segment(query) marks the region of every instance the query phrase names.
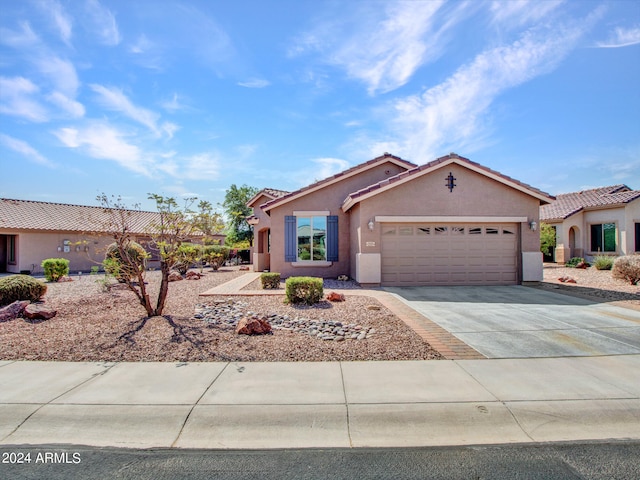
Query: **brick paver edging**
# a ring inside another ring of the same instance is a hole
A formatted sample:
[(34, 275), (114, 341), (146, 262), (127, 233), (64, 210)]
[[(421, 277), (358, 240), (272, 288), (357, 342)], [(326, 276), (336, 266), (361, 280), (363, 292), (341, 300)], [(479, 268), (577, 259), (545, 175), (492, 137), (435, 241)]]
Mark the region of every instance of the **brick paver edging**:
[[(353, 290), (335, 290), (331, 290), (348, 295), (359, 295), (372, 297), (376, 299), (393, 313), (425, 341), (441, 354), (446, 359), (452, 360), (473, 359), (482, 359), (487, 358), (459, 339), (412, 308), (395, 296), (387, 292), (380, 290), (357, 289)], [(233, 296), (282, 295), (283, 290), (241, 290), (260, 276), (260, 272), (248, 272), (248, 273), (200, 294), (202, 296), (228, 295)]]

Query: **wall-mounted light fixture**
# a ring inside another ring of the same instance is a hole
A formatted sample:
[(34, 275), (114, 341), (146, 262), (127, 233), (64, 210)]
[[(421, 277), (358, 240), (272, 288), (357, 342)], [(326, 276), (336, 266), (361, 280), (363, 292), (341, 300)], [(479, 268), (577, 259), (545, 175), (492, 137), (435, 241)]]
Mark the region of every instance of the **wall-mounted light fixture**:
[(532, 231), (536, 231), (537, 229), (537, 222), (534, 220), (532, 220), (529, 224), (529, 226)]
[(368, 224), (367, 224), (370, 231), (373, 231), (374, 229), (375, 224), (373, 218), (369, 220)]

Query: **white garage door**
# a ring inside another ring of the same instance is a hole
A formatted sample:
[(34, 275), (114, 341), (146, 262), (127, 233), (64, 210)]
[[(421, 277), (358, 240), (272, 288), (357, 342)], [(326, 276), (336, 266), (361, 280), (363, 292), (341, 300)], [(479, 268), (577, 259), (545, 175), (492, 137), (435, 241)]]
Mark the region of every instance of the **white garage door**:
[(431, 285), (505, 285), (518, 283), (518, 233), (517, 224), (397, 224), (383, 223), (382, 228), (382, 284), (392, 286)]

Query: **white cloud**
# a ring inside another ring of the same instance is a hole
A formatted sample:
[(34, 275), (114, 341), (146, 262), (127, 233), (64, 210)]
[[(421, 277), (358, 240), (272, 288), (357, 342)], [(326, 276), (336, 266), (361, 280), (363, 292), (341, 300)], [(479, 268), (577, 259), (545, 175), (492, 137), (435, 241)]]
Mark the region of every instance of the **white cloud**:
[(104, 7), (96, 0), (87, 0), (86, 7), (86, 19), (89, 23), (88, 30), (97, 36), (102, 43), (106, 45), (113, 46), (117, 45), (121, 42), (121, 38), (117, 23), (114, 15), (109, 9)]
[(603, 48), (614, 48), (623, 47), (640, 44), (640, 26), (636, 26), (631, 28), (623, 28), (619, 27), (614, 30), (607, 41), (603, 42), (598, 42), (596, 46)]
[(99, 95), (100, 102), (108, 109), (122, 113), (131, 119), (149, 128), (156, 136), (160, 137), (164, 131), (170, 138), (178, 127), (175, 125), (167, 122), (161, 126), (158, 126), (160, 115), (148, 109), (134, 105), (124, 94), (120, 89), (113, 87), (109, 88), (98, 84), (91, 84), (90, 88)]
[(65, 44), (69, 45), (72, 34), (72, 21), (69, 15), (65, 13), (61, 4), (57, 0), (40, 1), (40, 6), (46, 13), (50, 14), (59, 33), (61, 38)]
[(365, 10), (352, 12), (344, 18), (316, 26), (312, 31), (300, 35), (289, 51), (289, 55), (296, 56), (309, 51), (319, 51), (326, 62), (343, 68), (349, 76), (364, 82), (370, 94), (389, 92), (407, 83), (419, 67), (438, 58), (442, 54), (449, 33), (453, 26), (473, 12), (476, 6), (465, 2), (456, 3), (449, 7), (444, 1), (415, 2), (365, 3)]
[[(317, 167), (313, 169), (313, 176), (318, 180), (324, 179), (349, 168), (349, 163), (345, 160), (336, 158), (324, 157), (322, 158), (316, 158), (311, 161), (317, 165)], [(307, 184), (311, 182), (308, 180)]]
[(4, 134), (0, 133), (0, 143), (4, 144), (8, 148), (22, 155), (26, 158), (40, 165), (51, 168), (55, 168), (55, 164), (42, 155), (35, 149), (26, 142)]
[(29, 23), (25, 21), (19, 23), (21, 31), (15, 31), (4, 28), (0, 28), (0, 43), (16, 48), (24, 48), (31, 47), (40, 43), (40, 39), (33, 31)]
[(165, 101), (161, 103), (161, 107), (166, 110), (172, 113), (186, 108), (184, 104), (180, 100), (181, 97), (175, 92), (171, 98), (171, 99)]
[(57, 138), (66, 146), (73, 149), (80, 149), (86, 154), (94, 158), (114, 161), (124, 168), (147, 176), (151, 176), (152, 161), (144, 156), (139, 147), (125, 141), (126, 135), (117, 129), (103, 122), (92, 122), (80, 128), (69, 127), (62, 128), (54, 132)]
[(154, 45), (148, 38), (145, 34), (141, 34), (136, 41), (136, 42), (129, 47), (129, 52), (136, 54), (143, 54), (150, 50)]
[(70, 97), (75, 97), (80, 84), (80, 82), (75, 67), (71, 61), (63, 59), (49, 53), (44, 53), (33, 59), (34, 63), (41, 73), (45, 75), (54, 86), (55, 89), (60, 91)]
[(72, 117), (75, 118), (83, 117), (85, 113), (85, 109), (83, 105), (79, 102), (73, 99), (68, 97), (64, 94), (56, 91), (51, 94), (47, 96), (47, 100), (55, 105)]
[(489, 8), (494, 22), (511, 28), (515, 28), (525, 24), (538, 21), (544, 18), (559, 6), (564, 3), (564, 0), (547, 0), (543, 1), (535, 0), (511, 0), (507, 1), (497, 0), (492, 2)]
[(220, 174), (221, 162), (218, 154), (208, 153), (201, 153), (186, 157), (171, 156), (158, 165), (158, 169), (175, 178), (186, 180), (202, 180), (207, 181), (217, 179)]
[(471, 62), (461, 67), (444, 82), (427, 90), (421, 94), (411, 96), (395, 101), (390, 115), (396, 135), (394, 140), (400, 147), (399, 154), (420, 161), (434, 157), (437, 152), (465, 149), (469, 151), (485, 140), (487, 133), (487, 112), (494, 100), (505, 91), (550, 71), (575, 47), (578, 41), (589, 28), (599, 13), (595, 13), (572, 26), (556, 25), (547, 28), (527, 31), (516, 41), (509, 45), (489, 49), (476, 56)]
[(243, 82), (238, 82), (238, 85), (241, 86), (248, 88), (264, 88), (270, 85), (270, 83), (268, 80), (257, 78), (253, 78)]
[(49, 120), (49, 115), (47, 111), (33, 96), (39, 92), (39, 88), (31, 81), (23, 77), (0, 77), (0, 113), (24, 118), (33, 122), (45, 122)]

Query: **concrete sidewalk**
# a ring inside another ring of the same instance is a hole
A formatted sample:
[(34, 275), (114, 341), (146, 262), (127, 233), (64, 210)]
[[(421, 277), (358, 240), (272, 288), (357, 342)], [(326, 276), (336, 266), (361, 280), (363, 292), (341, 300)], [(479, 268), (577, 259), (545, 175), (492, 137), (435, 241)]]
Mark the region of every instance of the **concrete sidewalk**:
[(66, 444), (138, 448), (157, 447), (232, 449), (331, 447), (380, 447), (484, 444), (611, 439), (640, 439), (640, 355), (621, 355), (608, 357), (435, 361), (291, 363), (128, 363), (0, 362), (0, 445)]

